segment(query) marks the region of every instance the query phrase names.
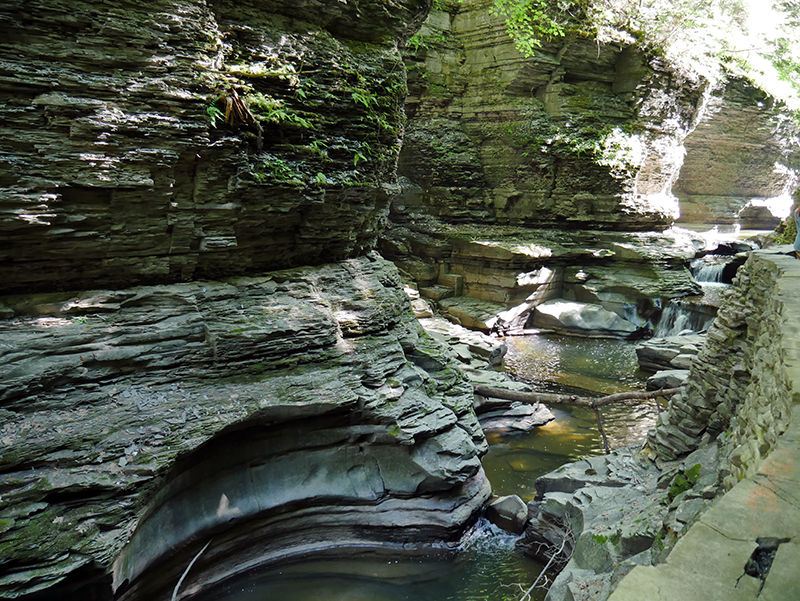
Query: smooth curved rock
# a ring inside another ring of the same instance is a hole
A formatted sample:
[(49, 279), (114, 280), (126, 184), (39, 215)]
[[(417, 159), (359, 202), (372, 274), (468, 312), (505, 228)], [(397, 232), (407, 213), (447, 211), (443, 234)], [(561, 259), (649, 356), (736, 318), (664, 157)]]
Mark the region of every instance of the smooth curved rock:
[(556, 332), (576, 335), (625, 337), (637, 331), (637, 326), (616, 314), (597, 305), (559, 300), (551, 300), (536, 306), (527, 325), (531, 327), (552, 330)]
[(478, 458), (488, 448), (473, 409), (473, 389), (446, 350), (423, 333), (412, 313), (395, 268), (375, 254), (337, 264), (278, 272), (259, 277), (12, 299), (7, 305), (16, 317), (0, 322), (3, 415), (0, 517), (9, 526), (0, 536), (0, 594), (8, 597), (39, 589), (65, 599), (76, 581), (88, 583), (82, 593), (110, 599), (112, 583), (107, 580), (113, 562), (114, 587), (132, 598), (155, 598), (175, 583), (201, 541), (215, 538), (197, 573), (185, 584), (202, 587), (221, 560), (220, 578), (237, 572), (236, 554), (244, 554), (240, 565), (253, 566), (345, 543), (377, 547), (455, 539), (480, 510), (490, 491)]

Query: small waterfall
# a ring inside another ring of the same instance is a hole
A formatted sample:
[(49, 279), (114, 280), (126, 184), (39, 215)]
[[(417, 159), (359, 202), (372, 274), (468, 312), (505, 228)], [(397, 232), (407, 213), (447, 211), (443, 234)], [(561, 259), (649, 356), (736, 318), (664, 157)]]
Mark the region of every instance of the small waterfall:
[(707, 330), (713, 320), (714, 316), (700, 310), (696, 303), (680, 300), (672, 300), (664, 309), (660, 320), (652, 336), (661, 338), (678, 335), (683, 332), (697, 333)]
[(723, 274), (730, 258), (731, 257), (708, 255), (707, 256), (696, 259), (691, 263), (691, 273), (697, 282), (713, 282), (718, 283), (723, 281)]

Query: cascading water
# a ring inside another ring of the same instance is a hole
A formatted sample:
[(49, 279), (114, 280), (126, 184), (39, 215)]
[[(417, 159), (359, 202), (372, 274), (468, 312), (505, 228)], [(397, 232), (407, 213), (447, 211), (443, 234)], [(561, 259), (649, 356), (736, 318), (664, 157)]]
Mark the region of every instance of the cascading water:
[(697, 304), (682, 300), (673, 300), (667, 304), (663, 311), (660, 321), (654, 331), (653, 336), (659, 338), (674, 336), (684, 333), (697, 333), (707, 330), (715, 316), (699, 310)]
[(700, 283), (705, 282), (711, 282), (718, 283), (723, 282), (723, 278), (725, 270), (729, 263), (730, 257), (722, 256), (709, 255), (694, 260), (691, 264), (691, 272), (696, 281)]

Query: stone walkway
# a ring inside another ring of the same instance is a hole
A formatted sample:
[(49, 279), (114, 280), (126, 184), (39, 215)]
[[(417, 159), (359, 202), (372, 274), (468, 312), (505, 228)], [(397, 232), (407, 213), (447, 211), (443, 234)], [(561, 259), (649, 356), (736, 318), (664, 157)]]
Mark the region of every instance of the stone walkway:
[[(784, 361), (788, 376), (793, 385), (794, 402), (791, 425), (754, 476), (741, 481), (700, 518), (676, 545), (665, 563), (654, 566), (638, 566), (625, 577), (611, 596), (609, 601), (800, 601), (800, 304), (785, 303), (787, 326)], [(784, 271), (779, 284), (781, 297), (800, 301), (800, 262), (790, 256), (782, 255), (790, 247), (779, 247), (773, 250), (759, 252), (768, 255)]]

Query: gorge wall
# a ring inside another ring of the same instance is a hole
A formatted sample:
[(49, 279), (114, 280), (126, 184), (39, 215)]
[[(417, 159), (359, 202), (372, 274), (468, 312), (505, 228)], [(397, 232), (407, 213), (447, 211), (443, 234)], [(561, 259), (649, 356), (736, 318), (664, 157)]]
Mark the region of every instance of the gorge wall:
[(798, 130), (785, 106), (743, 79), (731, 77), (725, 86), (711, 94), (702, 118), (694, 131), (685, 141), (686, 155), (674, 191), (680, 200), (681, 212), (679, 223), (707, 223), (725, 225), (738, 223), (744, 228), (773, 230), (779, 221), (768, 208), (757, 201), (783, 196), (787, 199), (797, 189), (800, 162)]
[(648, 58), (631, 46), (599, 43), (572, 35), (543, 45), (532, 58), (523, 58), (506, 33), (503, 19), (493, 14), (487, 1), (467, 0), (451, 12), (433, 12), (408, 52), (410, 96), (407, 105), (409, 123), (399, 171), (410, 180), (406, 203), (423, 203), (435, 214), (447, 219), (475, 219), (495, 223), (545, 227), (635, 230), (664, 229), (678, 210), (669, 193), (682, 164), (682, 142), (693, 128), (703, 106), (708, 82), (672, 68), (661, 60)]
[(167, 2), (12, 2), (0, 6), (4, 30), (0, 68), (0, 187), (0, 592), (1, 599), (167, 599), (190, 560), (205, 549), (178, 593), (182, 599), (249, 568), (304, 553), (344, 552), (348, 546), (401, 553), (424, 552), (426, 543), (454, 541), (477, 515), (490, 492), (478, 458), (487, 446), (472, 408), (472, 388), (445, 351), (422, 332), (411, 311), (394, 266), (370, 251), (387, 216), (402, 121), (405, 73), (396, 43), (412, 33), (428, 10), (424, 3)]
[[(751, 199), (790, 194), (798, 185), (797, 129), (787, 108), (739, 77), (731, 76), (721, 82), (711, 82), (624, 42), (602, 44), (573, 34), (544, 44), (530, 57), (523, 57), (505, 31), (505, 23), (485, 0), (467, 0), (454, 4), (443, 3), (430, 15), (405, 52), (409, 71), (408, 126), (400, 161), (403, 188), (402, 211), (413, 211), (418, 206), (446, 220), (574, 229), (662, 230), (681, 214), (681, 222), (731, 224)], [(740, 217), (744, 227), (765, 227), (766, 209), (751, 209)]]
[[(373, 247), (389, 203), (385, 186), (393, 183), (405, 92), (405, 74), (395, 40), (411, 33), (427, 11), (424, 2), (401, 3), (390, 11), (376, 2), (357, 6), (286, 2), (263, 7), (255, 2), (134, 3), (123, 7), (107, 2), (80, 2), (69, 8), (53, 2), (13, 2), (4, 4), (2, 17), (9, 34), (0, 42), (4, 55), (0, 73), (4, 134), (0, 143), (0, 226), (2, 232), (0, 292), (82, 288), (95, 285), (169, 282), (325, 262), (355, 256)], [(237, 96), (246, 109), (229, 111)]]

